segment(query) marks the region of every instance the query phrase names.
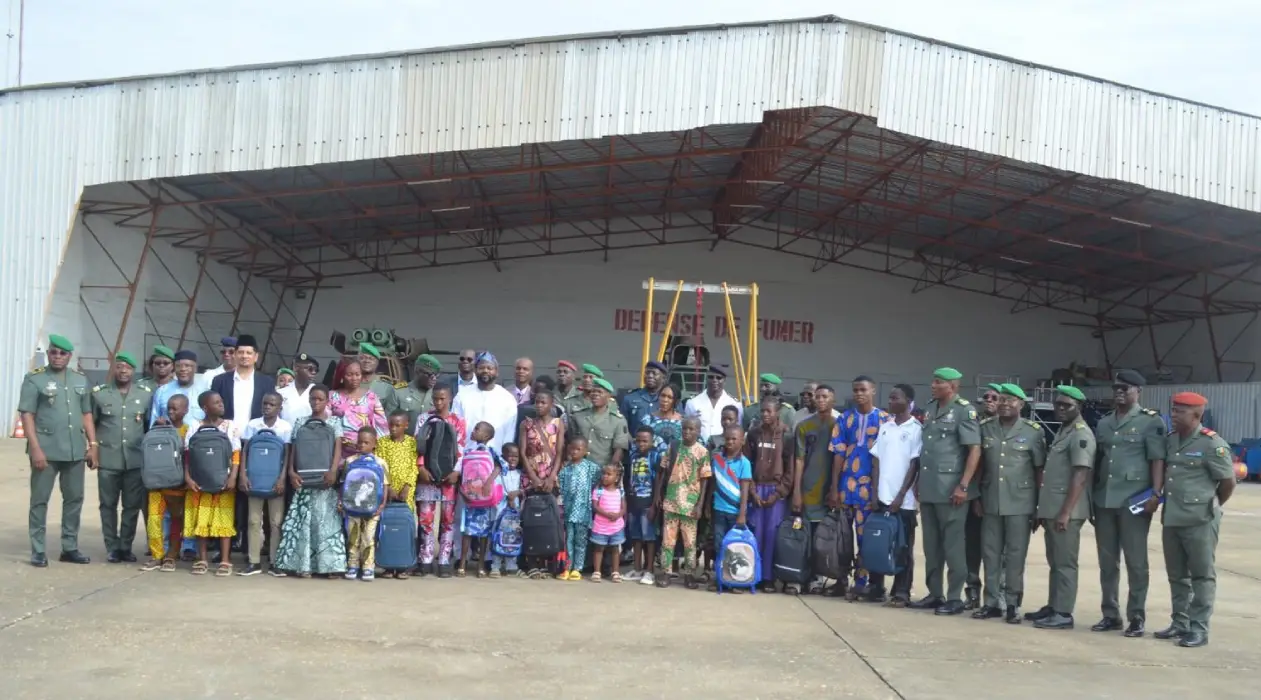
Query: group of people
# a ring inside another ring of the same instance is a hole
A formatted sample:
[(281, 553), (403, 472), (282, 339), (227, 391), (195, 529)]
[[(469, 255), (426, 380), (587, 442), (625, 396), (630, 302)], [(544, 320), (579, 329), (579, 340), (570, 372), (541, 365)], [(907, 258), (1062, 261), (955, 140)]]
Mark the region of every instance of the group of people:
[[(704, 392), (685, 400), (659, 361), (644, 366), (641, 386), (621, 397), (596, 365), (559, 361), (554, 376), (536, 376), (530, 359), (517, 359), (509, 386), (499, 385), (499, 363), (491, 352), (462, 351), (449, 382), (431, 354), (417, 358), (412, 381), (395, 383), (377, 373), (381, 351), (367, 343), (342, 367), (336, 390), (315, 382), (320, 363), (304, 353), (276, 379), (255, 370), (258, 344), (251, 337), (224, 338), (223, 366), (198, 376), (196, 355), (159, 346), (150, 354), (149, 377), (136, 381), (137, 360), (127, 352), (116, 355), (109, 382), (92, 388), (70, 365), (72, 343), (50, 336), (47, 365), (25, 376), (19, 405), (32, 465), (30, 527), (33, 566), (45, 567), (45, 512), (56, 478), (61, 480), (63, 508), (61, 562), (88, 563), (77, 542), (85, 466), (98, 472), (101, 520), (109, 562), (132, 562), (137, 522), (144, 511), (151, 569), (174, 571), (182, 549), (198, 575), (209, 573), (210, 549), (218, 548), (216, 575), (231, 576), (234, 547), (247, 553), (242, 575), (260, 574), (265, 550), (270, 574), (374, 579), (375, 519), (346, 518), (336, 485), (344, 466), (359, 458), (378, 460), (387, 475), (387, 501), (406, 503), (416, 515), (419, 545), (415, 565), (384, 570), (387, 576), (465, 577), (473, 554), (477, 577), (519, 576), (640, 582), (664, 587), (680, 577), (689, 588), (708, 582), (714, 554), (731, 528), (748, 527), (757, 539), (764, 590), (825, 595), (980, 619), (1028, 620), (1042, 630), (1074, 627), (1081, 529), (1090, 521), (1096, 532), (1104, 617), (1091, 630), (1144, 636), (1149, 573), (1146, 544), (1153, 515), (1161, 509), (1162, 540), (1173, 605), (1172, 623), (1154, 635), (1190, 647), (1206, 645), (1215, 592), (1214, 558), (1221, 512), (1235, 485), (1230, 446), (1200, 423), (1207, 401), (1196, 393), (1174, 395), (1168, 434), (1158, 413), (1141, 405), (1142, 374), (1121, 370), (1114, 383), (1115, 409), (1092, 430), (1080, 416), (1085, 397), (1076, 386), (1058, 386), (1053, 407), (1059, 427), (1049, 441), (1042, 424), (1025, 418), (1027, 395), (1015, 384), (988, 384), (978, 407), (959, 395), (961, 373), (947, 366), (934, 372), (928, 404), (917, 410), (914, 388), (898, 383), (880, 409), (874, 381), (862, 375), (851, 381), (849, 406), (838, 412), (832, 386), (811, 382), (800, 410), (782, 400), (776, 374), (760, 376), (760, 402), (745, 407), (726, 392), (723, 367), (708, 367)], [(774, 579), (775, 530), (790, 514), (817, 523), (837, 509), (845, 515), (861, 548), (865, 522), (875, 512), (895, 514), (910, 535), (901, 568), (890, 584), (857, 563), (849, 579), (779, 586)], [(208, 426), (227, 433), (235, 457), (227, 489), (204, 494), (190, 477), (183, 488), (146, 492), (139, 476), (142, 435), (158, 424), (176, 426), (187, 437)], [(270, 496), (256, 497), (243, 463), (249, 441), (264, 429), (287, 441), (313, 419), (336, 427), (339, 445), (320, 485), (304, 485), (290, 457)], [(498, 514), (536, 493), (554, 494), (564, 513), (564, 555), (554, 560), (488, 556), (486, 542)], [(483, 452), (492, 468), (483, 489), (502, 488), (503, 501), (488, 507), (470, 501), (458, 469), (436, 481), (425, 465), (434, 425), (450, 427), (459, 457)], [(1028, 542), (1042, 528), (1050, 577), (1047, 604), (1021, 615)], [(911, 599), (915, 529), (921, 530), (927, 596)], [(1130, 593), (1120, 608), (1119, 582), (1124, 557)]]

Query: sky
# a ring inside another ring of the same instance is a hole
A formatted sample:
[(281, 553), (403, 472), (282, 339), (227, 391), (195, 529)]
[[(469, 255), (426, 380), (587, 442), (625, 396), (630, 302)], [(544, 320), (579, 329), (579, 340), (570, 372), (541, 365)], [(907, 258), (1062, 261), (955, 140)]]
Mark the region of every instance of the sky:
[[(519, 38), (605, 31), (835, 15), (1261, 116), (1261, 42), (1261, 3), (1256, 0), (958, 0), (885, 0), (877, 3), (812, 0), (781, 0), (777, 3), (742, 0), (650, 0), (585, 2), (566, 0), (452, 2), (437, 0), (233, 0), (164, 2), (125, 0), (26, 0), (22, 83), (34, 84), (392, 51)], [(8, 38), (2, 86), (13, 86), (17, 75), (16, 40)], [(17, 0), (0, 0), (8, 20), (0, 30), (17, 35)]]

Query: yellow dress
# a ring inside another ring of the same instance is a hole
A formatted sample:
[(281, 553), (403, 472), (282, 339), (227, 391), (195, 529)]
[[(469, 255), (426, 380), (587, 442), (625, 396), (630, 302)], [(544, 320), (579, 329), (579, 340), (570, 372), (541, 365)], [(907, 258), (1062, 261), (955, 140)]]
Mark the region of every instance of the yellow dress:
[[(184, 536), (189, 537), (216, 538), (227, 538), (236, 536), (235, 519), (235, 486), (217, 494), (197, 492), (188, 492), (185, 496), (184, 521)], [(217, 427), (228, 435), (233, 447), (232, 462), (234, 468), (239, 465), (241, 444), (239, 430), (232, 422), (224, 419)], [(195, 432), (195, 427), (188, 432)]]
[(418, 446), (414, 437), (409, 435), (399, 442), (387, 437), (379, 440), (375, 454), (386, 463), (389, 483), (393, 489), (401, 486), (404, 502), (415, 512), (414, 499), (417, 481)]
[[(166, 539), (163, 533), (163, 525), (167, 510), (167, 498), (183, 498), (185, 491), (182, 487), (177, 489), (153, 490), (148, 492), (148, 505), (146, 523), (146, 534), (148, 541), (150, 554), (155, 559), (163, 559), (166, 555), (165, 549)], [(188, 429), (188, 424), (181, 424), (178, 428), (179, 438), (185, 441)], [(177, 518), (172, 524), (176, 526), (182, 526), (182, 518)]]

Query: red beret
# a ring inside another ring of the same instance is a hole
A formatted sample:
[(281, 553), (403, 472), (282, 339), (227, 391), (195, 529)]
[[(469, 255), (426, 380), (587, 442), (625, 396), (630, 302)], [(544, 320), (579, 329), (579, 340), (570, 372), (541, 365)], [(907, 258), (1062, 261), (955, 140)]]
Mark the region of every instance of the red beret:
[(1171, 400), (1173, 404), (1191, 407), (1201, 407), (1206, 405), (1208, 401), (1206, 397), (1194, 392), (1181, 392), (1174, 395)]
[(566, 367), (572, 371), (577, 372), (578, 368), (571, 362), (567, 360), (561, 360), (556, 363), (558, 368), (562, 367)]

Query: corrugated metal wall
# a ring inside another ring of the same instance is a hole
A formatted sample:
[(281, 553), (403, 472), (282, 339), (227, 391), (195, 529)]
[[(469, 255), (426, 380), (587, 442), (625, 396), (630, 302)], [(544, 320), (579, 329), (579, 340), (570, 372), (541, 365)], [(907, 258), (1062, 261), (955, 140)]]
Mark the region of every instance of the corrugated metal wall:
[(975, 149), (1261, 212), (1259, 120), (925, 42), (882, 30), (833, 22), (799, 22), (618, 37), (580, 39), (130, 80), (104, 85), (0, 93), (0, 327), (9, 341), (0, 345), (0, 416), (12, 416), (18, 382), (37, 340), (79, 193), (87, 184), (268, 168), (634, 133), (676, 131), (713, 123), (760, 123), (764, 110), (828, 105), (872, 115), (885, 127)]
[[(1212, 413), (1212, 421), (1217, 432), (1230, 442), (1235, 443), (1247, 438), (1261, 438), (1261, 382), (1243, 383), (1152, 385), (1143, 388), (1141, 404), (1147, 407), (1168, 415), (1174, 394), (1187, 391), (1201, 394), (1209, 400), (1208, 408)], [(1113, 392), (1107, 387), (1091, 387), (1084, 392), (1092, 399), (1109, 400)]]

